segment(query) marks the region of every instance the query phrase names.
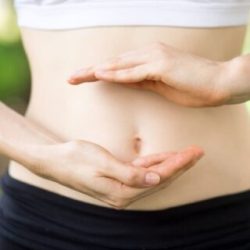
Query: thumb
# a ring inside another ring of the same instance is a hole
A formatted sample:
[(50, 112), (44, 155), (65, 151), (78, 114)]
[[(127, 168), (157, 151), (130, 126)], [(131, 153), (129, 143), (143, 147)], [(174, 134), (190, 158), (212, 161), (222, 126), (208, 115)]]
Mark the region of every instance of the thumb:
[(154, 171), (143, 168), (137, 168), (128, 163), (123, 163), (115, 159), (109, 162), (109, 166), (105, 168), (105, 173), (102, 174), (107, 177), (113, 178), (123, 183), (128, 186), (140, 188), (144, 188), (149, 186), (158, 184), (160, 181), (160, 175)]

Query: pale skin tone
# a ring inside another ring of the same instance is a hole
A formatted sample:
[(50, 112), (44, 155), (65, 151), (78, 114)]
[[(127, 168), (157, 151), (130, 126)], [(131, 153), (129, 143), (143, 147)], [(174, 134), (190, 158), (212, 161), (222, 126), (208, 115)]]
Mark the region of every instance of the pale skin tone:
[[(74, 82), (77, 86), (68, 83), (67, 78), (74, 70), (82, 67), (99, 66), (111, 57), (115, 59), (123, 53), (135, 53), (137, 59), (139, 49), (152, 53), (151, 59), (139, 63), (149, 69), (151, 64), (166, 56), (159, 47), (157, 41), (172, 44), (171, 53), (175, 53), (184, 73), (188, 63), (199, 54), (200, 58), (196, 63), (210, 62), (213, 73), (214, 65), (221, 61), (232, 62), (232, 58), (239, 54), (244, 27), (219, 30), (203, 30), (160, 28), (117, 27), (117, 28), (82, 29), (70, 31), (44, 31), (22, 28), (22, 36), (31, 66), (33, 79), (31, 100), (24, 118), (18, 115), (5, 106), (1, 106), (0, 137), (0, 152), (11, 158), (10, 173), (13, 177), (36, 186), (79, 200), (116, 208), (157, 209), (185, 203), (221, 194), (239, 191), (247, 188), (248, 182), (247, 172), (248, 158), (247, 141), (244, 137), (247, 130), (244, 105), (221, 109), (206, 110), (202, 105), (222, 107), (221, 103), (208, 103), (205, 90), (201, 101), (198, 97), (196, 85), (181, 82), (185, 89), (183, 96), (188, 88), (193, 92), (187, 95), (187, 101), (195, 101), (195, 109), (187, 109), (191, 104), (185, 103), (174, 105), (175, 100), (168, 101), (165, 82), (141, 81), (135, 83), (144, 87), (134, 86), (135, 82), (111, 81), (103, 81), (93, 67), (87, 75), (80, 74), (79, 82)], [(145, 185), (145, 172), (157, 173), (161, 181), (151, 186)], [(221, 41), (222, 47), (217, 43), (215, 47), (206, 37), (212, 36), (214, 40)], [(240, 66), (235, 72), (234, 77), (242, 75)], [(217, 152), (223, 147), (223, 159)], [(229, 144), (226, 139), (234, 142), (236, 149)], [(188, 70), (183, 77), (195, 76), (194, 72), (188, 76)], [(234, 40), (230, 46), (226, 46), (233, 36)], [(143, 158), (144, 162), (136, 164), (136, 160)], [(136, 144), (134, 138), (139, 138), (141, 142)], [(149, 83), (157, 88), (148, 89)], [(148, 45), (156, 48), (150, 51)], [(134, 61), (134, 57), (130, 57), (129, 62)], [(207, 69), (201, 72), (206, 76)], [(213, 90), (208, 97), (213, 97)], [(230, 117), (234, 122), (227, 122)], [(183, 53), (184, 49), (190, 53)]]
[(129, 87), (152, 91), (160, 95), (174, 103), (190, 107), (198, 107), (217, 106), (244, 102), (250, 99), (250, 56), (248, 55), (239, 57), (226, 62), (222, 62), (211, 60), (193, 55), (174, 48), (163, 43), (155, 43), (136, 50), (129, 51), (106, 61), (101, 64), (81, 69), (74, 74), (68, 79), (69, 83), (77, 85), (86, 82), (101, 80), (114, 83), (125, 84)]
[[(145, 165), (143, 166), (136, 161), (132, 162), (123, 162), (116, 158), (106, 149), (96, 144), (87, 141), (79, 140), (65, 142), (54, 135), (34, 124), (13, 111), (0, 102), (0, 110), (2, 118), (0, 125), (0, 153), (16, 161), (38, 176), (51, 180), (100, 200), (117, 209), (124, 208), (134, 201), (166, 187), (169, 183), (182, 174), (195, 164), (203, 155), (203, 150), (196, 146), (190, 147), (179, 152), (162, 152), (157, 154), (147, 155), (144, 160)], [(149, 179), (145, 179), (147, 172), (149, 175)], [(71, 170), (74, 165), (74, 171)]]

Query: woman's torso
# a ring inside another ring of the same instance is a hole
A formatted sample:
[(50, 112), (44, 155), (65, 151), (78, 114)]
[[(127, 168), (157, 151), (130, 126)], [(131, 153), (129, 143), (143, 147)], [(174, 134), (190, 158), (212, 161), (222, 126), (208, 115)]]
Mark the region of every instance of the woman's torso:
[[(192, 144), (200, 145), (205, 151), (205, 156), (198, 164), (176, 180), (169, 186), (158, 192), (133, 203), (126, 209), (159, 209), (196, 201), (220, 195), (241, 191), (250, 188), (249, 154), (250, 134), (249, 118), (245, 104), (230, 105), (213, 108), (186, 108), (169, 102), (159, 95), (145, 90), (132, 89), (117, 84), (97, 82), (74, 86), (69, 85), (66, 80), (71, 73), (82, 67), (101, 62), (108, 58), (129, 50), (137, 48), (156, 41), (160, 41), (192, 53), (212, 59), (219, 60), (227, 60), (240, 54), (245, 31), (245, 27), (201, 29), (158, 27), (135, 27), (118, 27), (86, 28), (64, 31), (45, 31), (26, 28), (21, 28), (22, 36), (31, 67), (32, 73), (32, 93), (26, 116), (32, 120), (47, 128), (55, 134), (67, 140), (82, 139), (94, 142), (106, 148), (118, 158), (125, 161), (130, 161), (138, 155), (145, 155), (165, 151), (178, 150)], [(36, 186), (79, 200), (105, 206), (102, 202), (81, 193), (72, 190), (63, 186), (36, 176), (20, 165), (13, 161), (10, 164), (10, 173), (13, 177)], [(135, 137), (141, 137), (141, 147), (139, 153), (135, 147)]]

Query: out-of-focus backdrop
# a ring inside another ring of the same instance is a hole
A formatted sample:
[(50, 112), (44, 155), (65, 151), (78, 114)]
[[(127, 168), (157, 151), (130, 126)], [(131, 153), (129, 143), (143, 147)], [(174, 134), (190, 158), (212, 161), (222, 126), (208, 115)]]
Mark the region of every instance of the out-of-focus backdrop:
[[(28, 63), (20, 39), (19, 31), (16, 24), (15, 11), (14, 13), (13, 4), (12, 0), (0, 0), (0, 100), (8, 105), (20, 113), (24, 113), (29, 98), (30, 86), (30, 76)], [(0, 176), (6, 168), (9, 161), (4, 157), (0, 155)], [(4, 119), (1, 117), (0, 115), (0, 119)]]
[[(25, 109), (28, 102), (30, 90), (30, 77), (29, 66), (20, 39), (19, 31), (16, 24), (16, 19), (12, 0), (0, 0), (0, 101), (2, 101), (23, 115)], [(250, 53), (250, 24), (248, 30), (246, 37), (242, 53)], [(3, 172), (8, 164), (8, 160), (2, 156), (0, 156), (0, 177)], [(250, 115), (250, 101), (245, 105), (247, 105)], [(0, 115), (0, 119), (4, 119), (1, 117)]]

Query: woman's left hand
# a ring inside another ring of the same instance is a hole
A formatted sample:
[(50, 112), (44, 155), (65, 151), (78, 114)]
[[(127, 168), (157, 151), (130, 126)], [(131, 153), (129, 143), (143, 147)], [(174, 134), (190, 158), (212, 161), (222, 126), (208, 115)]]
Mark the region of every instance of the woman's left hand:
[(184, 52), (170, 46), (160, 43), (155, 43), (140, 49), (134, 50), (122, 54), (103, 63), (85, 68), (78, 71), (67, 80), (72, 84), (79, 84), (85, 82), (90, 82), (100, 80), (107, 82), (111, 82), (119, 84), (123, 84), (133, 88), (139, 88), (155, 92), (163, 96), (170, 101), (186, 106), (193, 107), (217, 106), (225, 104), (230, 96), (222, 78), (224, 71), (224, 62), (214, 61)]

